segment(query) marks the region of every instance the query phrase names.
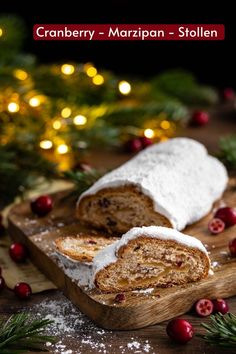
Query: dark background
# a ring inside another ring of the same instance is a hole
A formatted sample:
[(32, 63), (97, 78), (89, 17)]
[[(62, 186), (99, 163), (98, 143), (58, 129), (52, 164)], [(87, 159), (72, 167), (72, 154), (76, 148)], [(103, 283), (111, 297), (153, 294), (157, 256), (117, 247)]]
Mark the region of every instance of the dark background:
[[(147, 78), (169, 68), (183, 68), (192, 71), (201, 82), (223, 87), (229, 86), (236, 87), (236, 81), (235, 68), (236, 64), (235, 45), (236, 21), (233, 16), (235, 10), (231, 6), (229, 1), (221, 2), (217, 4), (213, 2), (196, 2), (190, 1), (186, 4), (180, 1), (171, 2), (170, 0), (154, 1), (143, 0), (138, 2), (124, 0), (96, 1), (89, 0), (79, 1), (63, 1), (59, 2), (40, 0), (18, 2), (10, 1), (6, 3), (1, 2), (0, 13), (16, 13), (25, 19), (28, 30), (28, 37), (25, 44), (25, 50), (35, 53), (41, 62), (57, 61), (61, 62), (71, 60), (82, 62), (92, 61), (97, 67), (111, 69), (118, 74), (129, 75), (136, 75)], [(34, 23), (223, 23), (226, 27), (226, 37), (225, 41), (162, 42), (158, 41), (117, 42), (69, 41), (32, 41), (32, 28)]]

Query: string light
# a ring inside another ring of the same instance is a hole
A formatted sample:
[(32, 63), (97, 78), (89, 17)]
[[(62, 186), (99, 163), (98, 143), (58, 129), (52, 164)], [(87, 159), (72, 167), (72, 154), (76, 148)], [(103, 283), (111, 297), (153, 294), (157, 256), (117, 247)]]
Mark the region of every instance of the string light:
[(20, 108), (18, 103), (12, 102), (8, 104), (8, 108), (7, 106), (9, 112), (13, 113), (18, 112)]
[(57, 152), (60, 154), (66, 154), (67, 153), (69, 149), (67, 145), (65, 144), (60, 144), (57, 148)]
[(86, 70), (86, 74), (90, 77), (94, 77), (97, 73), (97, 69), (95, 67), (91, 66)]
[(59, 130), (61, 128), (62, 124), (59, 120), (55, 120), (53, 123), (53, 127), (55, 130)]
[(164, 120), (160, 123), (160, 127), (165, 130), (169, 129), (170, 127), (170, 122), (166, 120)]
[(152, 138), (154, 137), (155, 133), (153, 130), (148, 128), (149, 129), (145, 129), (144, 132), (144, 136), (151, 139)]
[(102, 85), (104, 82), (104, 77), (102, 75), (98, 74), (94, 76), (92, 80), (95, 85)]
[(129, 82), (125, 81), (120, 81), (118, 86), (120, 93), (124, 95), (128, 95), (131, 91), (131, 86)]
[(13, 75), (19, 80), (23, 81), (27, 79), (28, 75), (26, 71), (20, 69), (16, 69), (15, 71), (14, 69)]
[(32, 107), (38, 107), (41, 103), (40, 99), (38, 98), (40, 97), (34, 96), (36, 97), (32, 97), (29, 101), (29, 105)]
[(85, 125), (87, 121), (87, 118), (85, 116), (81, 115), (78, 115), (74, 117), (73, 122), (75, 125)]
[(3, 36), (3, 30), (0, 26), (0, 37)]
[(52, 141), (48, 140), (42, 140), (39, 144), (39, 146), (43, 149), (47, 150), (52, 148), (53, 144)]
[(22, 81), (27, 79), (28, 77), (27, 71), (26, 73), (25, 71), (20, 69), (15, 69), (13, 73), (16, 78)]
[(72, 112), (70, 108), (68, 107), (64, 107), (66, 108), (63, 108), (61, 112), (61, 116), (64, 118), (69, 118)]
[(75, 69), (75, 67), (73, 65), (69, 64), (63, 64), (61, 67), (61, 72), (66, 75), (72, 75), (74, 73)]

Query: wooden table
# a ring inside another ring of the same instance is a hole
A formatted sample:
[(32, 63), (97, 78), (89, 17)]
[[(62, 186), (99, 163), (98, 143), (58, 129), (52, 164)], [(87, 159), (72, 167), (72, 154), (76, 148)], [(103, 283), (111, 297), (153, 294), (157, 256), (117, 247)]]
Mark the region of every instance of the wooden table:
[[(195, 337), (191, 342), (186, 345), (178, 345), (171, 342), (167, 336), (165, 331), (166, 327), (166, 322), (158, 325), (153, 326), (139, 330), (133, 331), (105, 333), (102, 340), (103, 345), (96, 345), (99, 341), (99, 337), (94, 330), (94, 325), (92, 331), (87, 333), (79, 331), (70, 338), (66, 334), (59, 338), (61, 345), (66, 345), (64, 353), (73, 354), (102, 353), (106, 354), (131, 353), (145, 353), (145, 344), (147, 340), (150, 347), (149, 353), (161, 354), (172, 353), (174, 354), (179, 353), (187, 354), (194, 353), (210, 353), (218, 354), (222, 353), (222, 349), (217, 347), (211, 347), (199, 338)], [(194, 138), (204, 143), (208, 148), (212, 152), (216, 151), (218, 140), (220, 136), (231, 134), (236, 131), (236, 114), (230, 106), (219, 106), (212, 109), (212, 119), (208, 126), (200, 128), (188, 128), (180, 134)], [(18, 301), (10, 291), (4, 290), (0, 297), (0, 314), (7, 315), (26, 308), (32, 311), (36, 305), (47, 299), (58, 301), (62, 301), (64, 297), (60, 291), (55, 290), (33, 295), (31, 300), (26, 302)], [(128, 154), (117, 154), (99, 151), (100, 152), (91, 152), (88, 160), (96, 167), (104, 167), (113, 168), (129, 158)], [(197, 332), (199, 332), (202, 319), (190, 314), (182, 316), (182, 317), (190, 320)], [(229, 300), (230, 311), (236, 314), (236, 296)], [(63, 349), (54, 349), (49, 353), (62, 353)], [(228, 350), (224, 349), (224, 353), (235, 353), (235, 350)], [(85, 338), (90, 338), (91, 346)], [(67, 352), (70, 348), (73, 352)]]

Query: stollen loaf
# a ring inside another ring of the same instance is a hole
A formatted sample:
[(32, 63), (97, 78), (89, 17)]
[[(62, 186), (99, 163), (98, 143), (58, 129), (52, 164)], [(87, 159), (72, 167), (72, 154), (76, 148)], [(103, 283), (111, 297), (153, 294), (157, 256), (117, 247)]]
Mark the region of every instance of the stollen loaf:
[(109, 232), (123, 233), (135, 226), (144, 226), (155, 225), (171, 227), (181, 231), (186, 225), (194, 223), (210, 212), (214, 202), (221, 197), (227, 185), (228, 177), (224, 165), (217, 159), (209, 155), (203, 144), (188, 138), (174, 138), (162, 143), (152, 145), (121, 166), (101, 178), (91, 187), (81, 195), (77, 204), (77, 216), (82, 222), (98, 228), (105, 229)]

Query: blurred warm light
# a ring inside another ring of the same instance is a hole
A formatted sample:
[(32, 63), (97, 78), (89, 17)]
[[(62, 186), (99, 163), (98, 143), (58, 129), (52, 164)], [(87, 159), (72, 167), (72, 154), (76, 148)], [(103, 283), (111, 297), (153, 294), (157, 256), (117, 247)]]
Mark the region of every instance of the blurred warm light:
[(53, 123), (53, 128), (56, 130), (60, 129), (62, 125), (62, 124), (59, 120), (55, 120)]
[(93, 66), (89, 67), (86, 71), (86, 74), (90, 77), (94, 77), (97, 73), (97, 69), (94, 67)]
[(69, 64), (63, 64), (61, 67), (61, 72), (66, 75), (72, 75), (74, 73), (75, 69), (75, 67), (73, 65)]
[(125, 81), (120, 81), (118, 86), (120, 93), (124, 95), (128, 95), (131, 91), (131, 86), (129, 82)]
[(3, 36), (3, 30), (0, 26), (0, 37)]
[(39, 144), (39, 146), (43, 149), (48, 150), (46, 149), (51, 149), (53, 145), (52, 141), (48, 140), (42, 140)]
[(153, 130), (148, 128), (149, 129), (145, 129), (144, 132), (144, 136), (151, 139), (152, 138), (154, 137), (155, 133)]
[(92, 80), (95, 85), (102, 85), (104, 82), (104, 77), (102, 75), (98, 74), (94, 76)]
[(85, 116), (81, 115), (76, 115), (78, 116), (74, 117), (73, 122), (75, 125), (82, 125), (86, 124), (87, 120), (87, 118)]
[(38, 107), (41, 103), (41, 101), (39, 97), (35, 96), (36, 97), (32, 97), (29, 101), (29, 105), (32, 107)]
[(72, 112), (70, 108), (68, 107), (64, 107), (66, 108), (63, 108), (61, 112), (61, 116), (64, 118), (66, 118), (70, 117), (70, 116)]
[(89, 63), (85, 63), (83, 66), (84, 73), (85, 72), (87, 72), (88, 68), (89, 68), (93, 66), (94, 66), (93, 63), (88, 62)]
[(15, 69), (13, 73), (16, 78), (23, 81), (24, 80), (26, 80), (28, 76), (27, 72), (24, 72), (26, 71), (19, 69)]
[(12, 102), (11, 101), (8, 105), (8, 107), (7, 107), (9, 112), (13, 113), (18, 112), (20, 108), (18, 103)]
[(169, 129), (170, 127), (170, 122), (166, 120), (163, 120), (160, 125), (161, 128), (165, 130)]
[(67, 153), (69, 149), (67, 145), (65, 144), (60, 144), (57, 148), (57, 152), (60, 154), (66, 154)]
[(168, 137), (164, 136), (163, 135), (160, 139), (160, 141), (163, 141), (161, 142), (166, 141), (168, 140)]

